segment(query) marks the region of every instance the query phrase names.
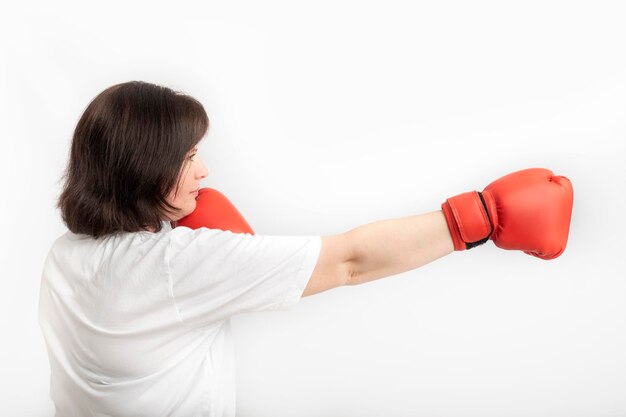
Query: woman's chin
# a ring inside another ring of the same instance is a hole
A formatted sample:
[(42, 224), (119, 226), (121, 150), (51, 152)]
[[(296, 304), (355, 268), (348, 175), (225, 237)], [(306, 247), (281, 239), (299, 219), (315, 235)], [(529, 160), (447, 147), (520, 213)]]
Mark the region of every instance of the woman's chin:
[(193, 200), (193, 204), (191, 204), (183, 210), (181, 212), (176, 220), (179, 220), (187, 216), (193, 212), (195, 210), (196, 206), (196, 202), (197, 201)]

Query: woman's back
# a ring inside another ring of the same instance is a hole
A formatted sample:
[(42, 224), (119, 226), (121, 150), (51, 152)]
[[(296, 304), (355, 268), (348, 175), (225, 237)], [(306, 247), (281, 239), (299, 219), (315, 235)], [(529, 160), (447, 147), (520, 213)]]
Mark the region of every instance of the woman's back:
[[(54, 242), (44, 267), (40, 300), (40, 322), (47, 344), (52, 369), (51, 396), (57, 408), (57, 415), (136, 416), (140, 415), (197, 416), (228, 415), (227, 409), (234, 406), (234, 374), (228, 318), (233, 314), (283, 307), (296, 302), (305, 286), (319, 252), (319, 238), (254, 236), (209, 229), (193, 230), (182, 227), (172, 230), (166, 224), (161, 232), (124, 233), (98, 239), (68, 232)], [(273, 270), (269, 275), (263, 271), (264, 266)], [(200, 250), (204, 252), (200, 259), (194, 260)]]

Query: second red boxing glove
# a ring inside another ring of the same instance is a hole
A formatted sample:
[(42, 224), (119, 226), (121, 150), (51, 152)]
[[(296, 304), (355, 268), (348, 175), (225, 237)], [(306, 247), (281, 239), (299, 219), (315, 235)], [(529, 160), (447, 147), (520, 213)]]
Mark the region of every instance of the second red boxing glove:
[(218, 229), (235, 233), (245, 233), (254, 234), (253, 230), (241, 214), (225, 195), (217, 190), (210, 188), (201, 188), (196, 199), (196, 209), (190, 214), (174, 223), (174, 227), (183, 226), (193, 229), (197, 229), (201, 227), (206, 227), (212, 229)]

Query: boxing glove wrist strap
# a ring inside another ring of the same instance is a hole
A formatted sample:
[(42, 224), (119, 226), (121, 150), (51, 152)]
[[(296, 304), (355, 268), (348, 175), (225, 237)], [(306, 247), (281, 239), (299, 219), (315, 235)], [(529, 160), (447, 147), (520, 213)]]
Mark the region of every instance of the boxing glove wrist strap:
[(489, 240), (494, 230), (494, 225), (481, 192), (472, 191), (449, 198), (441, 205), (453, 240), (455, 250), (459, 251), (473, 248), (482, 244)]

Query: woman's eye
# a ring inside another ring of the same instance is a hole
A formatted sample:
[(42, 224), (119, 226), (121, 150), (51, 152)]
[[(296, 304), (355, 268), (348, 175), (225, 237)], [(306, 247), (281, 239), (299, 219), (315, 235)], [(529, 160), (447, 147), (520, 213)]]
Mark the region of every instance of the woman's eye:
[(193, 161), (193, 156), (194, 158), (196, 154), (195, 153), (188, 158), (192, 161)]

